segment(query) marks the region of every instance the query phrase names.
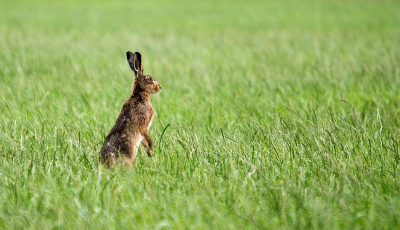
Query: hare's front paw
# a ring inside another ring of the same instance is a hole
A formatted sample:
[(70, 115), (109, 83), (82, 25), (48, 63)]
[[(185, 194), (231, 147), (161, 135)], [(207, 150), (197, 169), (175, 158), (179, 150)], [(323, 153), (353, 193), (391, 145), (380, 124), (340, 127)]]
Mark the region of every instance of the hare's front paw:
[(146, 150), (148, 157), (152, 157), (153, 151), (153, 150), (149, 148), (149, 149)]

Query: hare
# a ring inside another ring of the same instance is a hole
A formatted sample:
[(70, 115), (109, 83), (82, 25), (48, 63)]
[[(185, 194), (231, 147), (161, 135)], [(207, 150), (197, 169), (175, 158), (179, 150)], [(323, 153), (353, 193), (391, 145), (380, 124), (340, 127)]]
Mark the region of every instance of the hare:
[(136, 156), (138, 148), (141, 143), (143, 144), (148, 155), (150, 158), (153, 151), (153, 143), (148, 133), (148, 129), (150, 128), (155, 112), (150, 102), (150, 94), (156, 94), (160, 92), (161, 86), (152, 76), (143, 74), (143, 70), (142, 55), (138, 52), (132, 54), (129, 50), (126, 54), (129, 65), (134, 74), (133, 90), (131, 95), (128, 100), (124, 103), (119, 116), (115, 124), (107, 136), (101, 151), (100, 152), (100, 161), (108, 167), (114, 163), (124, 163), (131, 165), (135, 156)]

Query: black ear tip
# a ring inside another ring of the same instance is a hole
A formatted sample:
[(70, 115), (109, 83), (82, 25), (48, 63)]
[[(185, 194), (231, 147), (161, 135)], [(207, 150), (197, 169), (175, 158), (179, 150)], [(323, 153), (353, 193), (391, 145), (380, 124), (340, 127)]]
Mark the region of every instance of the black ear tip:
[(127, 59), (129, 59), (133, 54), (129, 51), (126, 52)]

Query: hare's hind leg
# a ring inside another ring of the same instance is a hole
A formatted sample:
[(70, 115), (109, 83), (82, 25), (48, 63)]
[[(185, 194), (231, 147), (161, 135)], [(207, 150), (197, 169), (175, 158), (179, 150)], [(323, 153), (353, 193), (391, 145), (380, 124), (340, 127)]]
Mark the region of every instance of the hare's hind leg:
[(134, 165), (133, 164), (133, 158), (131, 158), (127, 156), (128, 157), (124, 157), (123, 165), (130, 166)]
[(100, 160), (99, 158), (100, 163), (104, 164), (107, 168), (108, 168), (114, 164), (119, 162), (119, 160), (117, 156), (109, 154), (107, 154), (100, 156)]

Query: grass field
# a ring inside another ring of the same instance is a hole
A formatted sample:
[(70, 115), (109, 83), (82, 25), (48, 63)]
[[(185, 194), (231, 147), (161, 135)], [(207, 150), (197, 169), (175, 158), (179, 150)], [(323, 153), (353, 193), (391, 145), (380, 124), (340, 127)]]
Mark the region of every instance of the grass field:
[[(17, 1), (0, 0), (0, 229), (343, 229), (400, 229), (400, 2), (371, 0), (237, 1), (117, 1)], [(153, 75), (162, 86), (162, 92), (151, 99), (157, 114), (149, 133), (155, 143), (155, 157), (149, 159), (142, 148), (133, 168), (117, 167), (107, 170), (97, 163), (97, 154), (131, 90), (133, 76), (124, 56), (127, 50), (141, 51), (144, 61), (144, 72)]]

